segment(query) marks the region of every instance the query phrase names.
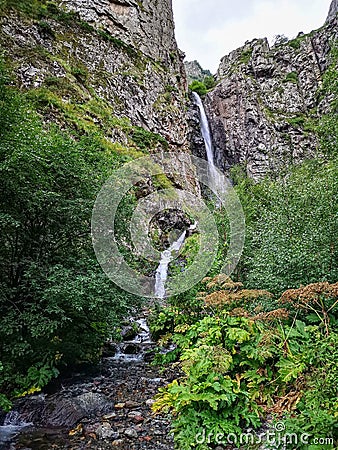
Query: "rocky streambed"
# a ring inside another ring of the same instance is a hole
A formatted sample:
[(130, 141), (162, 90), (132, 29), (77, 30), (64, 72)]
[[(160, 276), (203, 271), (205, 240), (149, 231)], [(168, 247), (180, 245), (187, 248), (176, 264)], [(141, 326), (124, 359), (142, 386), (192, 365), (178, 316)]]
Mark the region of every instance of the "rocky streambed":
[(0, 450), (98, 449), (102, 450), (115, 448), (126, 450), (166, 450), (173, 449), (173, 441), (170, 432), (170, 417), (154, 416), (151, 407), (153, 399), (159, 388), (174, 379), (174, 374), (168, 372), (162, 374), (148, 362), (147, 356), (154, 346), (151, 341), (145, 316), (135, 322), (139, 325), (139, 331), (135, 337), (129, 327), (125, 331), (125, 341), (113, 349), (114, 356), (106, 356), (91, 375), (78, 374), (70, 379), (63, 380), (55, 393), (35, 395), (18, 400), (12, 412), (2, 418), (0, 429)]

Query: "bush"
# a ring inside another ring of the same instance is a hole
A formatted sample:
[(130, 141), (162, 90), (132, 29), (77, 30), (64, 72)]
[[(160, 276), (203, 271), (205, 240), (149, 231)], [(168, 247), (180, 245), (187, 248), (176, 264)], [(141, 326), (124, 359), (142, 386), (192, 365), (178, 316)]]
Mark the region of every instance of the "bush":
[(52, 127), (44, 129), (39, 117), (23, 95), (15, 92), (8, 84), (8, 78), (2, 66), (0, 70), (0, 230), (3, 240), (0, 252), (0, 334), (1, 406), (7, 408), (9, 403), (5, 396), (20, 395), (38, 390), (56, 376), (61, 368), (81, 363), (97, 361), (104, 341), (113, 334), (121, 318), (136, 300), (112, 284), (103, 273), (97, 262), (91, 245), (90, 230), (91, 211), (96, 194), (115, 164), (112, 156), (93, 136), (69, 137)]
[(194, 92), (195, 92), (199, 95), (202, 96), (206, 95), (207, 91), (207, 89), (204, 83), (200, 81), (195, 80), (189, 85), (189, 89)]
[(337, 158), (330, 161), (319, 159), (308, 161), (297, 167), (292, 168), (286, 176), (276, 180), (268, 179), (257, 184), (245, 179), (239, 182), (236, 188), (245, 210), (247, 226), (245, 247), (240, 268), (241, 276), (247, 287), (254, 289), (265, 289), (273, 293), (279, 294), (285, 290), (320, 281), (334, 282), (338, 277), (338, 251), (334, 243), (338, 230), (338, 220), (335, 212), (338, 207), (338, 169)]
[[(306, 316), (306, 322), (297, 319), (297, 308), (291, 307), (288, 313), (282, 308), (268, 310), (264, 308), (268, 293), (257, 291), (246, 292), (239, 282), (234, 282), (223, 276), (205, 280), (206, 286), (202, 295), (205, 307), (201, 306), (201, 316), (196, 320), (187, 320), (177, 311), (162, 311), (158, 318), (158, 330), (161, 320), (167, 333), (170, 316), (171, 338), (177, 348), (158, 360), (166, 363), (179, 359), (183, 375), (159, 391), (153, 408), (155, 412), (172, 412), (174, 417), (173, 428), (177, 448), (181, 450), (207, 450), (221, 443), (227, 444), (226, 437), (230, 434), (238, 436), (250, 427), (257, 430), (264, 421), (283, 420), (286, 427), (285, 433), (309, 433), (309, 442), (315, 437), (335, 438), (336, 432), (335, 414), (337, 403), (335, 380), (337, 375), (335, 366), (337, 333), (335, 322), (331, 322), (329, 334), (319, 326), (311, 324), (312, 320)], [(335, 285), (325, 286), (326, 291), (338, 298)], [(217, 293), (222, 302), (210, 303), (210, 297)], [(262, 300), (256, 304), (255, 316), (249, 298)], [(309, 293), (316, 289), (309, 285), (303, 291)], [(299, 442), (298, 446), (292, 448), (307, 449)], [(285, 293), (281, 300), (290, 297), (290, 293)], [(224, 441), (219, 442), (219, 436), (223, 436)], [(337, 310), (332, 312), (337, 319)], [(228, 297), (221, 296), (225, 291)], [(204, 435), (208, 438), (202, 443)]]

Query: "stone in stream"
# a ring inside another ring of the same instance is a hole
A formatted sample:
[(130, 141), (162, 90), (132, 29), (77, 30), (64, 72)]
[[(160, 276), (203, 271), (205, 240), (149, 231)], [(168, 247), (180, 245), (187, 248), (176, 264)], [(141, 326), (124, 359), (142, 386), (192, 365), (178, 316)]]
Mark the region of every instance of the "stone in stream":
[(22, 421), (27, 422), (31, 422), (41, 427), (67, 427), (71, 428), (84, 418), (89, 416), (93, 416), (100, 413), (104, 413), (113, 406), (104, 395), (92, 392), (86, 392), (74, 397), (62, 397), (59, 393), (46, 398), (40, 396), (34, 399), (28, 397), (20, 400), (16, 403), (15, 407)]
[(140, 351), (141, 350), (139, 346), (134, 344), (129, 344), (123, 349), (124, 354), (129, 355), (137, 355)]
[(103, 348), (102, 355), (102, 357), (114, 357), (117, 351), (117, 349), (116, 345), (110, 342), (106, 342)]
[(126, 400), (125, 407), (129, 409), (133, 409), (137, 408), (141, 406), (140, 403), (133, 401), (128, 400), (127, 402)]
[(137, 335), (139, 331), (140, 331), (137, 323), (135, 321), (134, 326), (130, 325), (123, 327), (122, 332), (121, 330), (121, 335), (124, 341), (130, 341), (134, 339)]
[(125, 429), (125, 435), (130, 438), (137, 438), (138, 436), (138, 434), (135, 428), (130, 428), (132, 427)]
[(95, 431), (95, 433), (99, 439), (113, 439), (115, 440), (119, 438), (119, 433), (112, 429), (111, 424), (107, 422), (103, 422)]

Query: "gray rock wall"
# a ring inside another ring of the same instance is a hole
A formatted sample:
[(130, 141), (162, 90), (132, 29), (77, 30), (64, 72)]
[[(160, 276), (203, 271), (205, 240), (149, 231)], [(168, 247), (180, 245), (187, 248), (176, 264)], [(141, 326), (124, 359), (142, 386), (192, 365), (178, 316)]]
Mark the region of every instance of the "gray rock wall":
[(270, 48), (267, 39), (255, 40), (234, 51), (222, 59), (217, 75), (218, 85), (206, 96), (205, 105), (209, 118), (214, 142), (217, 165), (225, 171), (231, 164), (242, 163), (246, 165), (248, 174), (257, 180), (271, 170), (277, 170), (287, 163), (300, 161), (315, 154), (318, 145), (315, 135), (312, 131), (312, 121), (325, 110), (325, 101), (319, 101), (317, 94), (322, 82), (322, 76), (329, 63), (328, 56), (333, 40), (337, 38), (337, 17), (324, 27), (306, 36), (301, 34), (298, 38), (281, 45)]
[(326, 18), (326, 23), (330, 22), (331, 20), (335, 18), (338, 12), (338, 0), (332, 0), (332, 1), (328, 15), (327, 20)]
[[(60, 102), (77, 105), (86, 105), (92, 101), (101, 100), (114, 117), (129, 120), (132, 126), (139, 126), (164, 137), (172, 149), (186, 149), (190, 146), (187, 140), (188, 128), (185, 112), (186, 101), (186, 82), (182, 54), (178, 49), (175, 39), (171, 0), (145, 0), (141, 1), (127, 0), (58, 0), (61, 9), (75, 12), (81, 20), (76, 20), (72, 23), (52, 18), (34, 18), (18, 13), (14, 10), (0, 16), (0, 45), (5, 49), (5, 53), (17, 76), (17, 81), (21, 88), (28, 91), (47, 89), (59, 98)], [(127, 143), (122, 126), (109, 130), (106, 135), (114, 142)], [(49, 113), (45, 119), (58, 120), (57, 106), (51, 105), (52, 118)], [(96, 123), (101, 119), (95, 117), (88, 117)], [(83, 26), (89, 23), (93, 28)]]

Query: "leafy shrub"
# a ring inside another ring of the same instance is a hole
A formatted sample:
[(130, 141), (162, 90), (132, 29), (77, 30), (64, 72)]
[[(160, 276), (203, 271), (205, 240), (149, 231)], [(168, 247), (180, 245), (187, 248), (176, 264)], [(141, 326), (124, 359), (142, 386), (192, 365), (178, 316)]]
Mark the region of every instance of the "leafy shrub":
[(199, 95), (202, 96), (206, 95), (207, 91), (207, 89), (204, 83), (200, 81), (195, 80), (189, 85), (189, 89), (194, 92), (195, 92)]
[(338, 230), (338, 222), (335, 212), (337, 208), (338, 176), (337, 161), (334, 159), (330, 161), (317, 159), (303, 163), (301, 166), (292, 168), (286, 177), (274, 180), (269, 179), (256, 184), (244, 178), (236, 187), (246, 214), (246, 242), (240, 271), (247, 288), (262, 289), (278, 294), (290, 288), (298, 288), (299, 286), (322, 281), (335, 282), (338, 277), (338, 252), (334, 243)]
[[(183, 376), (159, 391), (154, 406), (154, 411), (171, 411), (174, 416), (173, 429), (177, 448), (181, 450), (207, 450), (219, 444), (217, 436), (244, 433), (248, 426), (257, 429), (269, 416), (285, 421), (286, 433), (308, 433), (310, 437), (335, 437), (336, 388), (334, 381), (336, 374), (335, 359), (337, 334), (335, 327), (329, 336), (323, 335), (320, 327), (297, 320), (297, 312), (291, 308), (291, 316), (280, 314), (281, 309), (250, 316), (250, 306), (243, 308), (247, 315), (239, 314), (226, 302), (216, 310), (209, 309), (196, 321), (187, 321), (177, 310), (171, 313), (170, 324), (171, 338), (177, 349), (158, 361), (167, 363), (179, 358)], [(220, 286), (231, 288), (233, 293), (241, 285), (223, 277), (206, 280), (208, 289), (217, 293)], [(158, 318), (158, 330), (161, 320), (167, 332), (169, 316), (165, 310)], [(321, 393), (313, 388), (323, 384), (326, 376), (329, 381), (329, 387), (325, 388), (324, 401)], [(210, 442), (199, 443), (198, 436), (210, 436)], [(311, 286), (303, 289), (311, 292)], [(294, 448), (306, 449), (300, 445)]]
[(62, 368), (84, 362), (93, 362), (99, 358), (103, 342), (113, 334), (121, 318), (132, 304), (138, 304), (136, 300), (110, 283), (95, 260), (90, 237), (90, 224), (91, 212), (96, 194), (116, 163), (109, 152), (90, 136), (69, 137), (52, 127), (45, 129), (31, 104), (27, 103), (25, 97), (8, 86), (8, 76), (2, 67), (0, 71), (0, 230), (4, 240), (0, 252), (0, 371), (1, 407), (9, 407), (8, 396), (20, 395), (38, 390), (51, 380)]
[(214, 77), (212, 76), (205, 76), (203, 82), (207, 90), (209, 90), (215, 87), (216, 83)]
[(283, 83), (291, 82), (297, 84), (298, 82), (298, 73), (296, 72), (289, 72), (282, 81), (283, 81)]

